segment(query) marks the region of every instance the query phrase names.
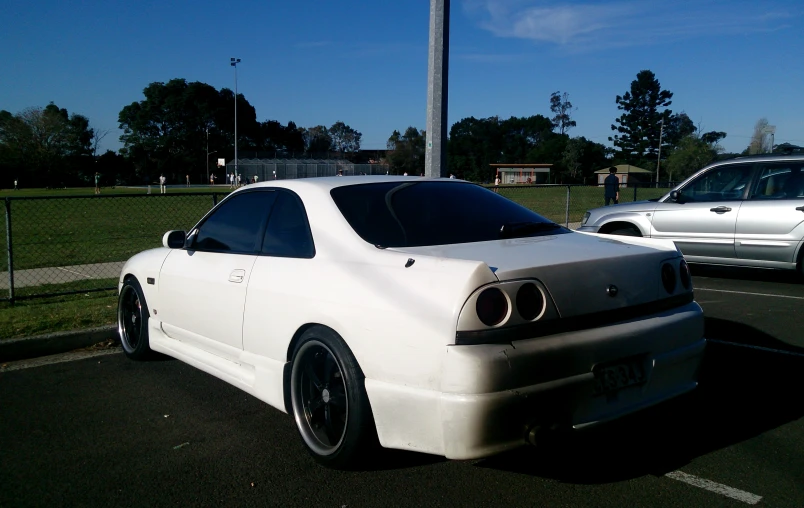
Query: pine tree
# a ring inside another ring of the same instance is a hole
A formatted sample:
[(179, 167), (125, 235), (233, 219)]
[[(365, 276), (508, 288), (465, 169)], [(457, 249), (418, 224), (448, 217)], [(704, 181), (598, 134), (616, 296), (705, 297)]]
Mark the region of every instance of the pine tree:
[(673, 112), (668, 109), (659, 110), (659, 108), (665, 108), (671, 104), (672, 92), (666, 90), (662, 90), (659, 82), (651, 70), (642, 70), (637, 74), (637, 78), (631, 84), (631, 89), (622, 96), (616, 96), (617, 109), (624, 112), (616, 121), (617, 125), (611, 125), (611, 129), (619, 133), (608, 139), (619, 149), (616, 158), (631, 164), (643, 164), (651, 160), (655, 160), (659, 146), (659, 142), (662, 120), (668, 122)]

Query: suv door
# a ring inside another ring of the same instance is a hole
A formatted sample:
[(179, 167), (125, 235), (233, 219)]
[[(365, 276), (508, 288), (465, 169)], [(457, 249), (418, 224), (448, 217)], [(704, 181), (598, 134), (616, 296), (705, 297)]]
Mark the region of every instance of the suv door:
[(679, 189), (679, 199), (675, 201), (666, 200), (658, 204), (654, 212), (651, 224), (651, 237), (673, 240), (685, 256), (704, 258), (734, 258), (736, 254), (734, 244), (737, 215), (754, 173), (752, 164), (740, 163), (715, 166), (690, 181)]
[(749, 260), (757, 260), (765, 262), (795, 263), (795, 254), (798, 244), (804, 236), (804, 163), (798, 162), (768, 162), (758, 164), (758, 180), (751, 193), (750, 198), (743, 203), (738, 215), (735, 240), (737, 258)]
[(242, 327), (247, 285), (260, 248), (268, 216), (276, 198), (276, 192), (270, 190), (240, 191), (226, 199), (188, 235), (188, 247), (172, 250), (162, 266), (159, 279), (160, 307), (157, 315), (162, 321), (162, 328), (168, 336), (190, 343), (199, 348), (225, 358), (236, 359), (242, 349)]

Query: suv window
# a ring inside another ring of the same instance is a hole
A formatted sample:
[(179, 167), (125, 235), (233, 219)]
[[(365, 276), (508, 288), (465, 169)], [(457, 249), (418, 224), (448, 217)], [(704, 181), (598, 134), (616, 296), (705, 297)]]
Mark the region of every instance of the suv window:
[(330, 191), (333, 199), (343, 215), (357, 234), (367, 242), (380, 247), (411, 247), (489, 241), (504, 238), (570, 233), (571, 232), (526, 208), (492, 191), (471, 183), (428, 181), (415, 182), (393, 182), (365, 184), (338, 187)]
[(193, 241), (192, 248), (198, 250), (237, 253), (254, 253), (258, 244), (258, 236), (265, 224), (265, 220), (273, 205), (276, 198), (276, 192), (263, 190), (239, 193), (228, 198), (200, 225)]
[(760, 167), (760, 173), (758, 182), (752, 194), (752, 199), (762, 200), (771, 199), (795, 199), (804, 197), (804, 169), (802, 169), (802, 164), (782, 163), (778, 164), (765, 164)]
[(748, 164), (718, 166), (708, 171), (684, 187), (681, 191), (684, 202), (705, 202), (741, 200), (750, 181), (753, 173), (753, 166)]
[(294, 194), (282, 190), (278, 195), (269, 219), (262, 245), (262, 253), (269, 255), (283, 257), (308, 258), (314, 257), (315, 253), (314, 245), (305, 209), (300, 199)]

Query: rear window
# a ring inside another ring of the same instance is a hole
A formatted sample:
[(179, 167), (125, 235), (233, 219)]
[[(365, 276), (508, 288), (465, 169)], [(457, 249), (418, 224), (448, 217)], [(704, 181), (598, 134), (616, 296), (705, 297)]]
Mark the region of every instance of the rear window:
[(387, 182), (344, 186), (333, 189), (330, 194), (343, 215), (358, 235), (368, 242), (379, 247), (412, 247), (489, 241), (504, 238), (566, 233), (570, 232), (528, 209), (490, 190), (474, 184), (455, 182), (424, 181), (420, 182)]

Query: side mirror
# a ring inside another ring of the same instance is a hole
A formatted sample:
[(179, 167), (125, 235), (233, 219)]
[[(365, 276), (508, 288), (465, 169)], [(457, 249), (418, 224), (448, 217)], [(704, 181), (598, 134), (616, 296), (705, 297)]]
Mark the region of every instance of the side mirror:
[(167, 232), (163, 235), (162, 244), (165, 248), (175, 249), (179, 249), (185, 247), (186, 235), (186, 231), (173, 230)]
[(682, 202), (682, 196), (680, 191), (679, 191), (674, 190), (670, 192), (669, 200), (675, 202)]

